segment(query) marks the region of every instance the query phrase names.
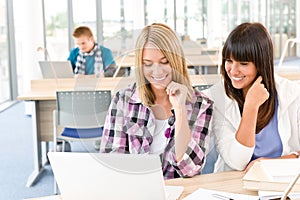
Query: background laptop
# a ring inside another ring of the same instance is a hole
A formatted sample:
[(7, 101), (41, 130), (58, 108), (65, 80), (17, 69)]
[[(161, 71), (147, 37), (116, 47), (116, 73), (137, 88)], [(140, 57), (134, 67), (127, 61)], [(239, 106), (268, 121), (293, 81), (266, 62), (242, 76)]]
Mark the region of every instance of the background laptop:
[[(56, 78), (73, 78), (74, 76), (72, 68), (70, 61), (39, 61), (40, 68), (43, 76), (43, 78), (55, 78), (55, 74), (54, 73), (55, 71), (56, 75)], [(53, 70), (54, 68), (54, 72), (53, 72)], [(53, 69), (51, 68), (53, 67)]]
[(75, 200), (87, 199), (91, 200), (108, 199), (153, 200), (177, 199), (181, 193), (183, 189), (182, 187), (172, 187), (171, 189), (173, 194), (168, 198), (165, 189), (163, 176), (161, 168), (160, 156), (156, 155), (128, 154), (117, 154), (109, 153), (105, 154), (97, 153), (54, 152), (49, 152), (48, 155), (52, 169), (61, 193), (62, 199), (67, 200)]

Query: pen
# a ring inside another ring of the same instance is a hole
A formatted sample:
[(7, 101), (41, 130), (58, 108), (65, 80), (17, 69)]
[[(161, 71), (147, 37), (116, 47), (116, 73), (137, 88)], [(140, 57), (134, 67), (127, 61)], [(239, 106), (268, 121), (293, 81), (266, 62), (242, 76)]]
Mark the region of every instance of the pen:
[(287, 197), (290, 192), (296, 183), (297, 181), (300, 177), (300, 170), (292, 180), (288, 186), (285, 190), (281, 198), (281, 200), (287, 200)]
[(235, 200), (232, 198), (228, 197), (218, 194), (212, 194), (213, 197), (224, 200)]

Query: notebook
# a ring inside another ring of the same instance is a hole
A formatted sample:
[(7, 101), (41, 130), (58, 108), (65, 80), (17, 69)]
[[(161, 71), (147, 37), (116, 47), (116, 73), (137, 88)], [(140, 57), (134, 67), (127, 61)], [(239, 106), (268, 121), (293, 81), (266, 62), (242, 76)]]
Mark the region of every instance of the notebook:
[(72, 68), (70, 61), (39, 61), (40, 68), (43, 76), (43, 78), (47, 79), (52, 78), (73, 78), (74, 76)]
[[(96, 153), (58, 152), (48, 152), (49, 160), (63, 200), (83, 200), (116, 199), (145, 200), (156, 200), (177, 199), (183, 191), (183, 187), (179, 186), (165, 186), (161, 166), (160, 156), (156, 155), (130, 154), (124, 154), (106, 153), (108, 154)], [(171, 194), (167, 192), (171, 190)]]
[[(295, 176), (300, 173), (300, 159), (272, 159), (268, 160), (262, 160), (259, 162), (255, 162), (254, 164), (244, 176), (242, 180), (243, 182), (243, 186), (245, 189), (257, 191), (261, 190), (268, 191), (284, 191), (288, 186)], [(293, 192), (300, 192), (300, 179), (293, 187)]]

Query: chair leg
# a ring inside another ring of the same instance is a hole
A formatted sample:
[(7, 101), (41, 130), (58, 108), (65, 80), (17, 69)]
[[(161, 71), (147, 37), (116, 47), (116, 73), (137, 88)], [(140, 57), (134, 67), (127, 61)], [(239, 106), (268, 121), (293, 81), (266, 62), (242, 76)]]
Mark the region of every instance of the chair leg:
[[(54, 179), (53, 183), (54, 187), (53, 190), (53, 194), (56, 195), (58, 194), (58, 188), (56, 180), (54, 176), (53, 177), (53, 181)], [(55, 138), (53, 146), (53, 151), (56, 152), (57, 150), (57, 143), (56, 138)]]
[(58, 193), (58, 188), (55, 178), (54, 179), (54, 190), (53, 195), (57, 195)]
[(99, 151), (100, 149), (101, 140), (99, 139), (100, 140), (95, 140), (94, 143), (94, 147), (96, 151)]
[(65, 143), (66, 143), (64, 139), (62, 142), (62, 152), (65, 152)]
[[(56, 195), (58, 194), (58, 188), (56, 180), (54, 176), (53, 177), (53, 181), (54, 179), (53, 183), (54, 187), (53, 190), (53, 194)], [(53, 151), (56, 152), (57, 150), (57, 145), (56, 136), (53, 143)]]
[[(54, 110), (53, 113), (53, 151), (56, 152), (57, 150), (57, 136), (56, 138), (57, 130), (57, 126), (56, 128), (57, 124), (57, 111)], [(53, 180), (54, 186), (53, 191), (54, 195), (58, 194), (58, 188), (56, 180), (54, 176), (53, 175)]]

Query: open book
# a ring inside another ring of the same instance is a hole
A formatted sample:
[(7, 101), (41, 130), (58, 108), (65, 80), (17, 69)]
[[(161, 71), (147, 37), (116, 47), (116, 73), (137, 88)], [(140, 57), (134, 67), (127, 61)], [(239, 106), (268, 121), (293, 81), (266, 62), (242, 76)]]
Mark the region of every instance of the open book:
[[(300, 159), (274, 159), (270, 160), (262, 160), (259, 162), (255, 162), (254, 164), (245, 175), (243, 178), (243, 187), (246, 189), (258, 191), (258, 190), (277, 191), (283, 191), (287, 188), (289, 184), (293, 179), (300, 171)], [(300, 192), (300, 180), (298, 180), (291, 191), (295, 192)]]

